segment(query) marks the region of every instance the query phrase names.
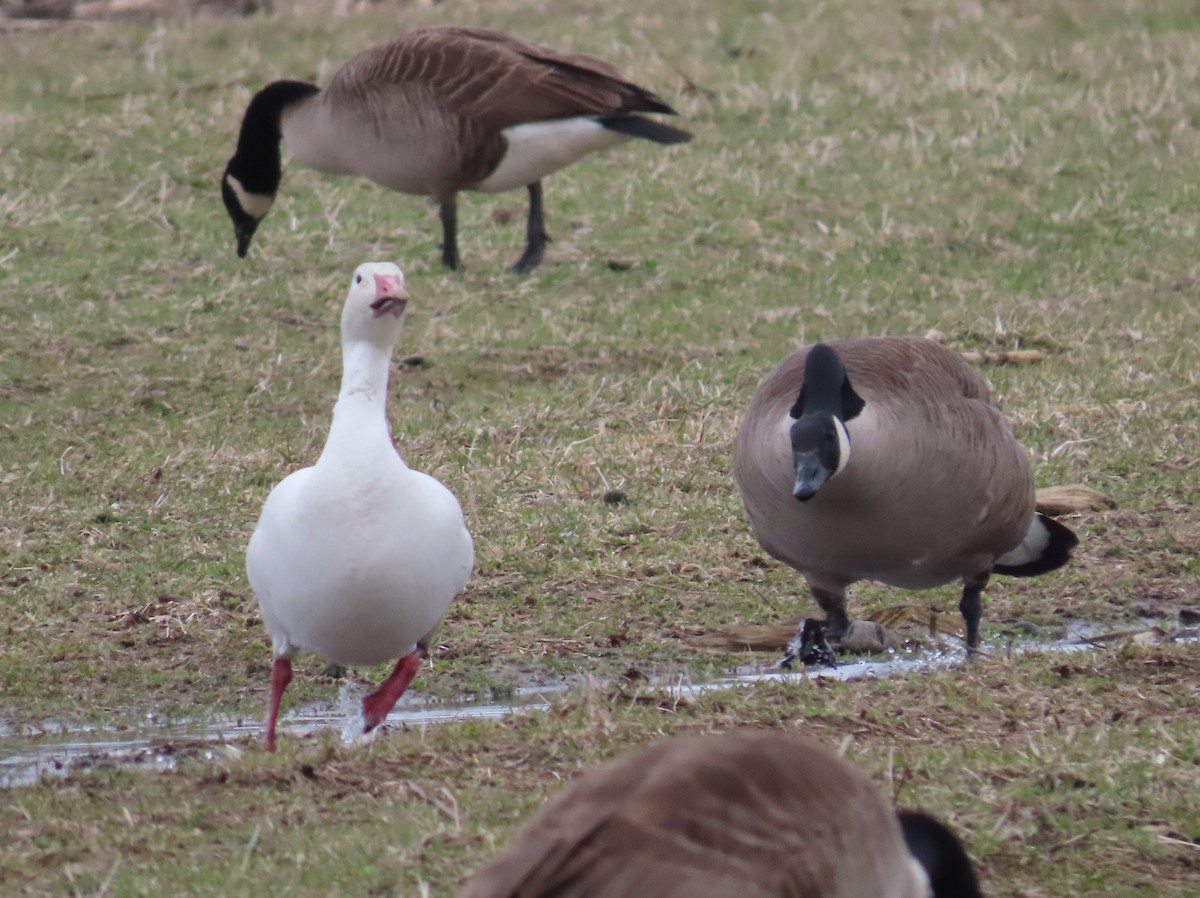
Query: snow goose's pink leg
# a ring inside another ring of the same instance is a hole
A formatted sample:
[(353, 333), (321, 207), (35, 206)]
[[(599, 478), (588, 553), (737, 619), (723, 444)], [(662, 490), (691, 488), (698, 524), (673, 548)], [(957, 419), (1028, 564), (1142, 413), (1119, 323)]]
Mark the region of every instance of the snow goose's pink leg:
[(419, 644), (414, 651), (400, 658), (392, 672), (378, 690), (363, 699), (364, 732), (369, 732), (383, 722), (398, 700), (408, 688), (428, 653), (425, 646)]
[(292, 679), (292, 667), (289, 659), (282, 657), (276, 657), (273, 663), (271, 677), (271, 693), (266, 732), (263, 744), (266, 751), (271, 752), (275, 751), (276, 724), (283, 692)]

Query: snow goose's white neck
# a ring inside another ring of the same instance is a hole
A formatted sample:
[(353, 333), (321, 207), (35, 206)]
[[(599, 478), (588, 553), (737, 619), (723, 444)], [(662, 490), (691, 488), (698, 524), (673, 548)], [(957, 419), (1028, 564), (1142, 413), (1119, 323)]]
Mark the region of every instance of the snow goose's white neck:
[(381, 347), (369, 342), (358, 340), (343, 340), (343, 375), (337, 406), (362, 403), (383, 411), (386, 403), (387, 386), (392, 347)]
[(387, 435), (385, 411), (390, 360), (402, 327), (403, 317), (409, 297), (401, 270), (392, 263), (366, 263), (358, 267), (352, 279), (342, 315), (343, 376), (338, 401), (334, 410), (334, 427), (330, 435), (347, 426), (360, 430), (363, 426), (378, 427)]

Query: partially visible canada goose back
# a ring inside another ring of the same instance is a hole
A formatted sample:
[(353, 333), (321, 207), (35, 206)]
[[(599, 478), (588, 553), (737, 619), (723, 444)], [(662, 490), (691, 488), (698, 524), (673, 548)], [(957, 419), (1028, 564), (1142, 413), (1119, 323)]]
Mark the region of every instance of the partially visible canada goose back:
[(923, 898), (925, 878), (907, 851), (896, 816), (863, 773), (835, 756), (796, 737), (775, 732), (746, 732), (722, 736), (662, 740), (580, 777), (520, 832), (504, 855), (484, 868), (460, 893), (460, 898), (582, 898), (701, 896), (708, 898), (807, 896), (819, 898)]
[(770, 554), (804, 571), (819, 570), (844, 584), (867, 578), (914, 589), (935, 586), (977, 571), (1022, 541), (1034, 512), (1034, 487), (1031, 465), (983, 379), (950, 350), (932, 341), (912, 338), (863, 338), (827, 342), (841, 358), (852, 388), (867, 404), (860, 415), (845, 423), (850, 439), (850, 458), (845, 472), (832, 478), (810, 502), (800, 503), (790, 494), (793, 475), (788, 429), (804, 376), (807, 346), (786, 357), (761, 383), (743, 418), (735, 446), (735, 474), (755, 534)]

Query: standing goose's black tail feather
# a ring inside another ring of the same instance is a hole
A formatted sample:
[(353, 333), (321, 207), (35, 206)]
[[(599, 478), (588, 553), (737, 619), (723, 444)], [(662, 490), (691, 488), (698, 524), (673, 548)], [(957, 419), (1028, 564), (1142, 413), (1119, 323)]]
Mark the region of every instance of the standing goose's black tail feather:
[(999, 558), (993, 568), (993, 573), (1019, 577), (1036, 576), (1062, 567), (1070, 560), (1072, 551), (1078, 544), (1078, 538), (1072, 530), (1052, 518), (1037, 511), (1022, 544)]
[(631, 136), (645, 139), (662, 144), (680, 144), (688, 142), (692, 139), (691, 133), (684, 131), (654, 120), (628, 114), (607, 116), (599, 119), (600, 124), (610, 130)]

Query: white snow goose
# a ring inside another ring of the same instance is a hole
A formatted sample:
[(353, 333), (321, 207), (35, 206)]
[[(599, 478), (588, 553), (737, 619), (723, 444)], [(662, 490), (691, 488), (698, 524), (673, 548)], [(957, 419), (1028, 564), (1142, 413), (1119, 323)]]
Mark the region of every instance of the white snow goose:
[(280, 699), (292, 676), (291, 657), (302, 648), (345, 667), (375, 665), (399, 657), (396, 667), (380, 688), (363, 700), (364, 733), (382, 723), (417, 672), (449, 604), (466, 585), (473, 565), (473, 544), (456, 497), (436, 479), (408, 467), (394, 448), (385, 414), (389, 366), (409, 299), (401, 269), (393, 263), (361, 264), (354, 273), (342, 314), (343, 379), (327, 441), (315, 465), (291, 473), (269, 494), (247, 549), (247, 573), (273, 644), (272, 692), (263, 747), (273, 752)]

